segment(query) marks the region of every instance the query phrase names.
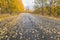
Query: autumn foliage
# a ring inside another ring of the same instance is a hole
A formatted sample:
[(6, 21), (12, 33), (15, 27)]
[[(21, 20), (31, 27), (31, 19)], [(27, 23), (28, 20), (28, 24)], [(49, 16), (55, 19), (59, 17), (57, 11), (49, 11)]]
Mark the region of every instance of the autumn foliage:
[(23, 12), (24, 11), (24, 7), (22, 1), (23, 0), (0, 0), (0, 13), (12, 13)]
[(35, 2), (34, 9), (35, 9), (33, 13), (35, 13), (43, 15), (52, 16), (56, 17), (60, 17), (60, 0), (48, 0), (50, 1), (44, 0), (35, 0)]

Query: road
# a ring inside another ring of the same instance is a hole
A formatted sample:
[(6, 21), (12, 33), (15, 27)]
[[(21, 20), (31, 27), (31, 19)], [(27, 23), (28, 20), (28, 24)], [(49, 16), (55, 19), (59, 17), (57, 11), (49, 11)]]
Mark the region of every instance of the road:
[(4, 32), (0, 32), (0, 34), (2, 37), (1, 36), (0, 40), (8, 40), (6, 39), (13, 40), (60, 40), (60, 21), (51, 19), (44, 17), (31, 14), (27, 13), (22, 13), (21, 15), (17, 15), (19, 16), (11, 19), (5, 20), (0, 22), (0, 29)]

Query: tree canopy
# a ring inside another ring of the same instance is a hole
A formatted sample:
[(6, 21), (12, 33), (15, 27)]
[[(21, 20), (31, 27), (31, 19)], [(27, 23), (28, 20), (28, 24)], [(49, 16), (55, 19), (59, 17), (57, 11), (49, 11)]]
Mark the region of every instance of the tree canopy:
[(37, 13), (35, 12), (40, 13), (43, 15), (56, 16), (60, 16), (60, 11), (59, 13), (60, 9), (60, 0), (35, 0), (35, 4), (34, 7), (35, 11), (33, 12)]
[(24, 11), (24, 7), (22, 1), (23, 0), (0, 0), (0, 13), (11, 13), (20, 12)]

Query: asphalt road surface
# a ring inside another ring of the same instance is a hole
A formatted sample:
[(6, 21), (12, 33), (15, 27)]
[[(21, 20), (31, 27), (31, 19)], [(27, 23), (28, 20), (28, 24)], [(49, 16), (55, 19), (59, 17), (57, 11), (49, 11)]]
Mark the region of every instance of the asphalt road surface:
[[(44, 17), (31, 14), (27, 13), (23, 13), (17, 17), (5, 20), (1, 21), (0, 24), (0, 30), (3, 30), (1, 31), (0, 32), (0, 40), (60, 40), (60, 21), (51, 19)], [(3, 32), (2, 33), (2, 31), (3, 31)]]

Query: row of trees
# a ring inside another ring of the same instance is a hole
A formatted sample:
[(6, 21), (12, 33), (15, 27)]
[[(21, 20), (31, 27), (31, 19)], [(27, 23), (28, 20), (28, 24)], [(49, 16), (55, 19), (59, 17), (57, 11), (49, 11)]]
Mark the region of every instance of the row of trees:
[(60, 0), (35, 0), (35, 2), (34, 9), (35, 9), (34, 13), (39, 13), (43, 15), (56, 16), (60, 16)]
[(3, 13), (1, 14), (6, 13), (11, 13), (22, 12), (24, 9), (24, 7), (22, 3), (22, 0), (0, 0), (0, 13)]

